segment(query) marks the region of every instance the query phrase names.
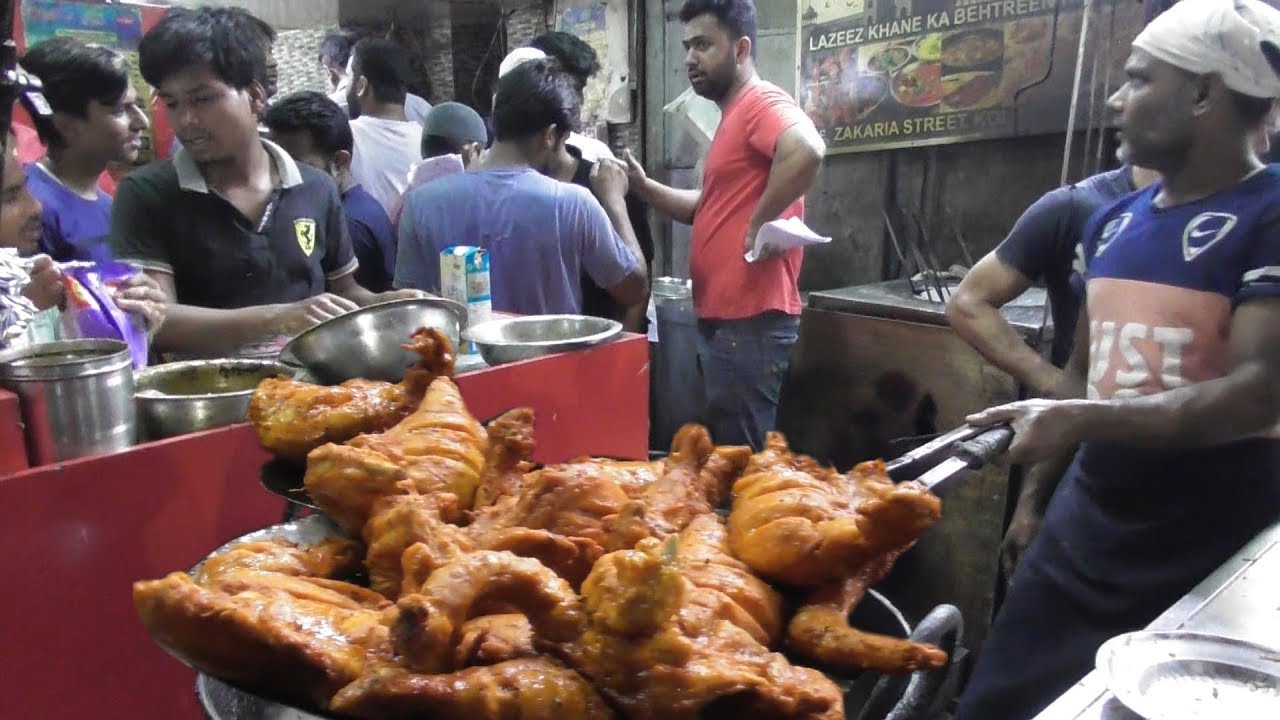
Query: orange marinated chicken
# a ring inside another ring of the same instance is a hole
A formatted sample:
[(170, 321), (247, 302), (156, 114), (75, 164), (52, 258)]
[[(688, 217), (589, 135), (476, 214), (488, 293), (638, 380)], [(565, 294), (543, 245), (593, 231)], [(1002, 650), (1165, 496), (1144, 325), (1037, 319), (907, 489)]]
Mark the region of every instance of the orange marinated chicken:
[(174, 573), (162, 579), (134, 583), (133, 594), (135, 607), (149, 633), (161, 647), (192, 667), (243, 687), (288, 701), (326, 707), (334, 693), (373, 669), (390, 665), (392, 657), (388, 626), (392, 604), (366, 589), (330, 581), (240, 570), (218, 578), (215, 588), (202, 587), (184, 573)]
[(733, 507), (729, 517), (730, 545), (735, 554), (763, 578), (800, 587), (816, 587), (843, 580), (882, 556), (910, 545), (941, 516), (941, 501), (926, 488), (918, 483), (893, 484), (881, 462), (862, 463), (846, 476), (803, 456), (792, 454), (781, 434), (769, 433), (764, 452), (754, 455), (735, 485)]
[(474, 506), (478, 509), (494, 504), (499, 498), (519, 494), (524, 484), (524, 475), (532, 470), (533, 466), (531, 461), (535, 448), (533, 433), (535, 419), (533, 410), (528, 408), (519, 408), (508, 411), (487, 425), (488, 448), (485, 457), (485, 464), (475, 496)]
[(418, 494), (410, 481), (403, 481), (397, 486), (400, 493), (379, 498), (372, 505), (369, 518), (363, 529), (363, 537), (368, 549), (365, 558), (371, 588), (391, 600), (398, 598), (406, 581), (405, 568), (406, 549), (422, 544), (410, 558), (411, 577), (420, 577), (415, 586), (420, 586), (423, 579), (438, 567), (476, 548), (462, 528), (446, 520), (460, 517), (457, 498), (450, 493)]
[(783, 627), (783, 614), (782, 598), (774, 589), (754, 575), (746, 565), (732, 555), (728, 545), (728, 533), (723, 520), (713, 512), (695, 517), (679, 535), (677, 562), (682, 575), (701, 591), (721, 594), (729, 601), (724, 606), (730, 613), (726, 618), (747, 632), (762, 645), (771, 646), (780, 639)]
[(389, 670), (365, 676), (343, 690), (334, 698), (331, 709), (344, 715), (363, 720), (411, 720), (428, 717), (434, 720), (607, 720), (615, 716), (592, 686), (578, 674), (552, 659), (543, 657), (512, 660), (487, 667), (475, 667), (448, 674), (422, 675), (400, 670)]
[(253, 424), (263, 448), (277, 455), (302, 462), (310, 451), (327, 443), (342, 443), (360, 434), (384, 431), (402, 420), (417, 407), (430, 383), (438, 376), (452, 376), (454, 369), (453, 347), (447, 337), (436, 328), (423, 328), (414, 333), (406, 349), (418, 353), (422, 359), (407, 371), (404, 380), (396, 384), (355, 378), (336, 386), (319, 386), (282, 377), (262, 381), (254, 392), (249, 409), (249, 419)]
[(461, 507), (470, 507), (483, 465), (487, 439), (483, 426), (467, 411), (456, 385), (448, 377), (439, 377), (432, 382), (417, 410), (385, 433), (358, 436), (344, 445), (327, 444), (310, 452), (304, 484), (319, 507), (350, 534), (359, 535), (368, 519), (372, 506), (379, 498), (400, 492), (397, 484), (408, 479), (419, 493), (449, 492), (456, 496)]
[(216, 577), (231, 571), (246, 569), (275, 572), (287, 575), (327, 578), (347, 578), (359, 572), (362, 548), (358, 542), (344, 538), (332, 537), (312, 546), (302, 547), (281, 539), (240, 542), (206, 559), (195, 575), (195, 580), (203, 585)]

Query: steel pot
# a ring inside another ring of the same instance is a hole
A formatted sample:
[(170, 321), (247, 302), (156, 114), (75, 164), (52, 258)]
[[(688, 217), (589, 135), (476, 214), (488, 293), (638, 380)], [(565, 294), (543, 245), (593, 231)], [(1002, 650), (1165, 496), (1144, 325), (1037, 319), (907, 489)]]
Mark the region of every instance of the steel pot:
[(41, 343), (0, 353), (0, 384), (20, 397), (30, 463), (38, 465), (126, 449), (136, 442), (136, 417), (132, 400), (134, 385), (131, 356), (127, 344), (116, 340), (91, 339)]
[(216, 359), (172, 363), (148, 368), (138, 373), (135, 381), (136, 391), (134, 396), (141, 438), (148, 440), (162, 439), (242, 422), (246, 420), (253, 391), (262, 380), (280, 375), (293, 376), (297, 369), (276, 361), (256, 359)]

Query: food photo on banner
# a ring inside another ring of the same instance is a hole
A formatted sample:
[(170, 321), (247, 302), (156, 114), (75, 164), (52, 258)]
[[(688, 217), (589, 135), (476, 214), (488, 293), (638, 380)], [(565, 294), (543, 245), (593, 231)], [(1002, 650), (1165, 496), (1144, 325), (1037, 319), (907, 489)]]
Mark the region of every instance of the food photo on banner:
[[(1080, 0), (807, 0), (801, 4), (801, 35), (800, 102), (825, 138), (830, 152), (852, 152), (1058, 132), (1066, 128), (1084, 8)], [(1126, 16), (1141, 13), (1140, 5), (1113, 0), (1094, 2), (1086, 49), (1086, 75), (1092, 74), (1098, 86), (1118, 87), (1125, 55), (1113, 50), (1119, 29), (1134, 27)], [(1093, 91), (1092, 106), (1106, 101)], [(1088, 84), (1080, 101), (1090, 102)]]

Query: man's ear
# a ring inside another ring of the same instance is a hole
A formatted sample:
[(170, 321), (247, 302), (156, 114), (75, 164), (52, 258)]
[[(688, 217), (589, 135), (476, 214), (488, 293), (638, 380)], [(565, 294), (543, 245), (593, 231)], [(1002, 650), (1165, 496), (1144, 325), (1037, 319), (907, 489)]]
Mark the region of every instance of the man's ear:
[(251, 108), (254, 114), (260, 117), (266, 109), (267, 94), (262, 84), (255, 79), (246, 89), (248, 93)]
[(331, 160), (335, 173), (344, 173), (350, 170), (352, 157), (352, 153), (345, 150), (339, 150), (333, 154)]
[(352, 86), (357, 97), (361, 97), (365, 95), (366, 91), (368, 90), (369, 82), (366, 76), (361, 75), (352, 79)]
[(736, 41), (735, 46), (735, 60), (739, 63), (752, 59), (753, 43), (749, 37), (743, 36)]
[(481, 144), (477, 142), (471, 142), (463, 146), (460, 154), (465, 168), (469, 167), (480, 155), (483, 150)]

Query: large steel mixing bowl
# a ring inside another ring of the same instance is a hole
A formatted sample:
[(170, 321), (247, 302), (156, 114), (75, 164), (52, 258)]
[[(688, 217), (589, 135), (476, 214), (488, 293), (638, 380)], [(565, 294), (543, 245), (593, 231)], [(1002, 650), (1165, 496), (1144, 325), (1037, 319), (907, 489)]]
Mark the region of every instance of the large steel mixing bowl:
[(418, 355), (403, 348), (417, 329), (427, 327), (440, 329), (456, 348), (467, 317), (465, 305), (442, 298), (429, 297), (399, 300), (371, 305), (324, 322), (298, 335), (285, 346), (280, 355), (280, 361), (305, 369), (319, 384), (335, 384), (356, 378), (394, 382), (402, 380), (406, 370), (420, 359)]
[(622, 324), (616, 321), (581, 315), (541, 315), (497, 319), (474, 325), (464, 332), (464, 337), (476, 345), (484, 361), (490, 365), (498, 365), (597, 345), (611, 340), (622, 332)]
[(157, 440), (242, 422), (246, 420), (253, 391), (262, 380), (281, 375), (295, 375), (296, 369), (278, 362), (258, 359), (214, 359), (182, 362), (154, 366), (136, 373), (134, 399), (141, 440)]

